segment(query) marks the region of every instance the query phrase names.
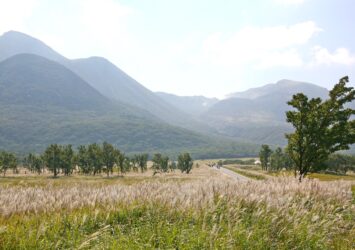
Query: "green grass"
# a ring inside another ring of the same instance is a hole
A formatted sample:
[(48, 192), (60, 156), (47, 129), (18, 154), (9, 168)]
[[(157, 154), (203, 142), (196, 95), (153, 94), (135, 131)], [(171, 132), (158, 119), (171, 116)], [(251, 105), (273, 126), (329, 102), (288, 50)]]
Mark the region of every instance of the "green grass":
[[(45, 196), (47, 192), (59, 192), (63, 195), (69, 194), (62, 201), (88, 198), (69, 195), (77, 189), (90, 187), (96, 196), (109, 193), (94, 191), (125, 185), (121, 192), (126, 194), (127, 200), (134, 199), (129, 203), (119, 200), (69, 208), (19, 211), (2, 215), (6, 208), (11, 205), (3, 202), (0, 212), (0, 249), (257, 249), (352, 249), (355, 243), (353, 236), (355, 219), (354, 210), (349, 205), (351, 198), (341, 198), (336, 195), (351, 186), (345, 184), (321, 183), (309, 180), (302, 183), (303, 187), (297, 182), (292, 183), (293, 179), (278, 182), (276, 177), (266, 182), (242, 183), (231, 182), (227, 184), (224, 179), (213, 185), (210, 181), (199, 184), (200, 179), (170, 177), (132, 176), (108, 178), (85, 176), (63, 177), (56, 179), (41, 176), (27, 177), (3, 177), (7, 184), (0, 186), (0, 199), (10, 191), (14, 193), (8, 200), (21, 203), (22, 199), (11, 199), (18, 191), (23, 192), (28, 189), (38, 192), (33, 186), (42, 186), (41, 193)], [(56, 196), (55, 201), (47, 198), (45, 202), (40, 195), (38, 202), (45, 207), (47, 203), (57, 204), (63, 196)], [(334, 194), (324, 193), (323, 186), (337, 190)], [(353, 202), (355, 202), (355, 186), (352, 186)], [(181, 202), (173, 202), (177, 197)], [(150, 198), (144, 199), (147, 194)]]
[[(314, 179), (318, 179), (321, 181), (334, 181), (338, 180), (355, 181), (355, 176), (353, 175), (337, 175), (333, 174), (315, 173), (310, 173), (305, 176), (308, 178)], [(261, 169), (257, 170), (258, 169), (251, 169), (254, 170), (259, 171), (260, 173), (275, 177), (284, 176), (294, 176), (294, 172), (292, 171), (281, 171), (277, 172), (263, 171)], [(244, 168), (247, 169), (249, 168)]]
[[(76, 211), (42, 215), (14, 216), (9, 219), (0, 219), (0, 249), (90, 249), (94, 247), (102, 249), (331, 249), (350, 249), (352, 239), (348, 232), (335, 234), (327, 240), (323, 240), (327, 235), (328, 231), (323, 231), (321, 226), (317, 226), (308, 215), (301, 219), (296, 226), (285, 217), (279, 217), (276, 212), (261, 204), (253, 203), (241, 203), (239, 207), (232, 208), (222, 199), (217, 199), (212, 210), (205, 208), (200, 211), (191, 210), (181, 211), (158, 203), (146, 204), (139, 204), (129, 207), (119, 204), (113, 209), (109, 211), (104, 207), (95, 209), (81, 209)], [(321, 228), (318, 232), (310, 234), (308, 228), (311, 223), (315, 229)]]
[(264, 180), (267, 178), (263, 176), (261, 174), (259, 175), (260, 174), (255, 174), (247, 171), (241, 170), (235, 167), (227, 166), (224, 167), (234, 172), (249, 178), (257, 180)]

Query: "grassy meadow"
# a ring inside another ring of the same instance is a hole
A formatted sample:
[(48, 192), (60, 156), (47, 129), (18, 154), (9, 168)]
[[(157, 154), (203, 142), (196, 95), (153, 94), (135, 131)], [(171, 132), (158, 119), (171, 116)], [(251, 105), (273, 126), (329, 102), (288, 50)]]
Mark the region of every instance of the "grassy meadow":
[(200, 167), (193, 169), (191, 174), (182, 174), (177, 171), (153, 176), (150, 170), (145, 173), (130, 173), (124, 176), (115, 175), (111, 177), (99, 176), (78, 176), (52, 178), (48, 175), (37, 176), (20, 174), (0, 178), (0, 249), (7, 249), (355, 249), (355, 206), (352, 196), (352, 182), (340, 180), (328, 182), (315, 179), (307, 179), (300, 183), (292, 177), (276, 177), (239, 182), (200, 162)]

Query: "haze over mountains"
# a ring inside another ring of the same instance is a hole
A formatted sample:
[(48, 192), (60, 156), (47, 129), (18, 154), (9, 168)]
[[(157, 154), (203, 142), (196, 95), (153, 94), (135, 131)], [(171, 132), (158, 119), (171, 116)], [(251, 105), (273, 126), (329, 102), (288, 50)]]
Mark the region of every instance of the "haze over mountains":
[(328, 90), (322, 87), (309, 83), (287, 80), (281, 80), (273, 84), (268, 84), (258, 88), (254, 88), (243, 92), (238, 92), (228, 95), (226, 99), (222, 100), (218, 100), (214, 98), (198, 97), (181, 97), (169, 94), (158, 92), (157, 94), (162, 97), (166, 101), (182, 110), (186, 110), (190, 107), (189, 112), (197, 117), (203, 122), (216, 129), (218, 134), (230, 137), (239, 140), (257, 143), (265, 143), (282, 146), (286, 144), (286, 140), (284, 134), (291, 131), (292, 127), (286, 123), (285, 112), (291, 108), (286, 104), (292, 97), (293, 94), (301, 92), (305, 93), (308, 97), (316, 97), (327, 98)]
[(172, 94), (161, 92), (156, 92), (157, 95), (163, 99), (163, 100), (177, 108), (189, 114), (194, 116), (198, 116), (205, 112), (211, 107), (219, 101), (217, 98), (209, 98), (202, 96), (179, 96)]
[(11, 56), (22, 53), (28, 53), (35, 54), (60, 63), (75, 73), (102, 94), (110, 99), (138, 107), (147, 111), (172, 125), (178, 125), (182, 127), (202, 131), (209, 131), (211, 129), (189, 116), (170, 105), (133, 79), (120, 69), (106, 59), (101, 57), (93, 57), (82, 59), (70, 60), (61, 55), (39, 40), (22, 33), (13, 31), (9, 31), (0, 37), (0, 61)]
[(262, 143), (285, 145), (286, 141), (284, 134), (291, 131), (291, 126), (286, 123), (285, 111), (291, 108), (286, 104), (292, 97), (293, 94), (301, 92), (306, 94), (309, 97), (317, 97), (326, 98), (328, 94), (328, 90), (313, 84), (288, 80), (282, 80), (274, 84), (270, 84), (257, 88), (246, 90), (248, 91), (230, 94), (228, 98), (217, 103), (204, 113), (201, 118), (217, 129), (219, 133), (227, 135), (239, 139), (245, 139), (249, 141), (258, 141)]
[(61, 55), (39, 40), (18, 32), (10, 31), (0, 37), (0, 148), (6, 147), (17, 151), (41, 150), (49, 143), (62, 143), (83, 144), (95, 142), (108, 141), (117, 145), (128, 152), (163, 150), (170, 152), (181, 150), (189, 150), (202, 158), (208, 152), (210, 157), (224, 156), (255, 155), (261, 142), (276, 145), (285, 145), (284, 133), (291, 130), (285, 121), (285, 112), (288, 108), (286, 103), (294, 93), (301, 92), (313, 97), (326, 97), (327, 90), (314, 84), (284, 80), (258, 88), (229, 95), (227, 99), (221, 100), (201, 96), (183, 97), (160, 92), (153, 93), (106, 59), (98, 57), (70, 60)]
[[(1, 92), (0, 125), (0, 147), (18, 151), (42, 150), (48, 143), (71, 143), (75, 145), (95, 142), (108, 141), (117, 145), (122, 149), (128, 152), (157, 151), (177, 152), (179, 150), (188, 150), (192, 152), (216, 152), (240, 154), (255, 154), (256, 146), (244, 143), (237, 143), (208, 136), (179, 127), (170, 125), (164, 121), (163, 115), (167, 113), (173, 118), (188, 122), (193, 119), (166, 103), (106, 60), (99, 58), (93, 58), (71, 61), (60, 55), (38, 40), (18, 32), (9, 32), (0, 37), (0, 86)], [(111, 84), (123, 98), (107, 96), (101, 93), (79, 75), (78, 71), (87, 73), (86, 78), (92, 75), (92, 81), (98, 85), (105, 76), (112, 77), (112, 83), (108, 80), (102, 84)], [(144, 110), (138, 106), (145, 106)], [(157, 116), (153, 114), (159, 110)], [(151, 109), (157, 106), (157, 110)]]

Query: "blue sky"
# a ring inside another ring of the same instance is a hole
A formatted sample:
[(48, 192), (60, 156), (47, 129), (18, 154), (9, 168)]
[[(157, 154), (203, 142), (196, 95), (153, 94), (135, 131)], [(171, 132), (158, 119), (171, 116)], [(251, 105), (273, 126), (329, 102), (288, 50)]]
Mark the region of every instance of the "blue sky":
[(257, 0), (243, 1), (221, 0), (217, 1), (199, 0), (148, 0), (18, 0), (0, 0), (0, 33), (10, 30), (17, 30), (37, 37), (68, 58), (79, 58), (93, 56), (102, 56), (107, 58), (148, 88), (155, 91), (163, 91), (183, 95), (201, 95), (222, 97), (229, 93), (263, 85), (283, 79), (290, 79), (311, 82), (329, 88), (342, 76), (347, 75), (355, 82), (355, 0)]

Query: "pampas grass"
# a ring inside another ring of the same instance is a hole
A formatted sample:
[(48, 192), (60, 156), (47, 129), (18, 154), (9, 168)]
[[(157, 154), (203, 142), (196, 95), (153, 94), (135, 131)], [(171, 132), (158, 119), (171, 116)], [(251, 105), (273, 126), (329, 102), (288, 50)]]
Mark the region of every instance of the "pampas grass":
[(322, 249), (326, 248), (351, 249), (354, 245), (354, 206), (349, 182), (340, 181), (332, 182), (322, 182), (306, 179), (301, 183), (290, 177), (281, 177), (262, 181), (237, 182), (227, 179), (196, 180), (187, 182), (143, 182), (131, 185), (117, 185), (95, 186), (82, 183), (68, 186), (54, 185), (34, 187), (9, 186), (0, 188), (0, 212), (1, 216), (0, 243), (8, 248), (80, 248), (84, 249), (93, 247), (126, 249), (135, 248), (142, 248), (219, 249)]

